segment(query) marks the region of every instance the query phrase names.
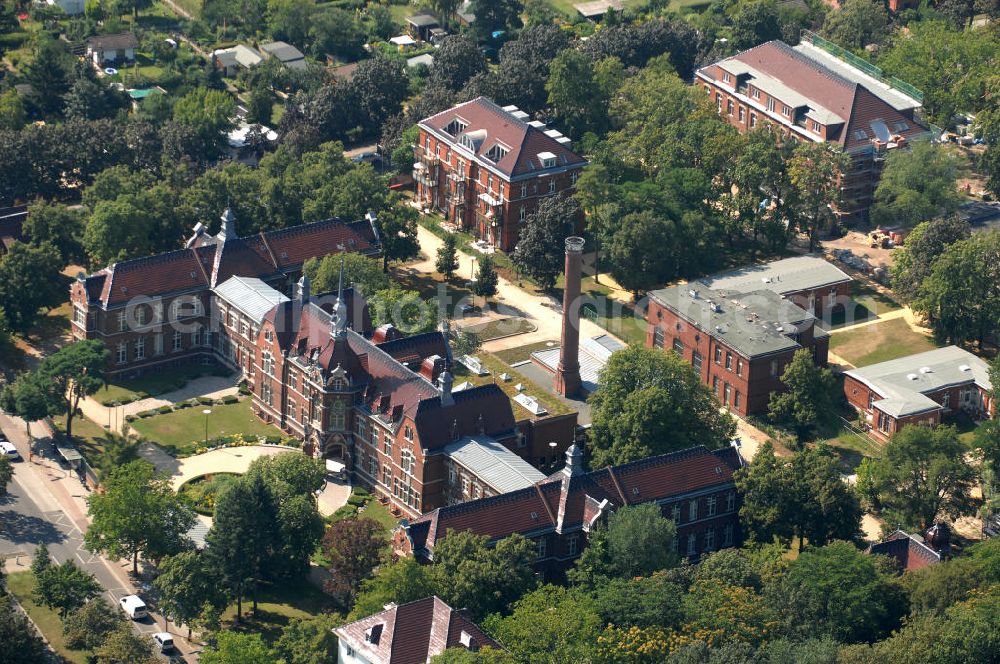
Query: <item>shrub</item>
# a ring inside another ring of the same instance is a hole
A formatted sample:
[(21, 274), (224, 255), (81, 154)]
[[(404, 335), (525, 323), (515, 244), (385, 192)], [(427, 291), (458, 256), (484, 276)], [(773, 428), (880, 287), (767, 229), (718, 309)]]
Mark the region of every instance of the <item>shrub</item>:
[(363, 486), (355, 486), (352, 490), (352, 495), (355, 495), (363, 497), (368, 497), (372, 494)]
[(251, 394), (250, 388), (245, 384), (241, 384), (238, 388), (239, 395), (248, 396)]
[(143, 419), (151, 417), (157, 414), (157, 410), (146, 410), (138, 413), (137, 414), (138, 417)]
[(347, 499), (347, 504), (357, 507), (362, 507), (366, 505), (370, 501), (370, 497), (354, 495), (353, 494)]
[(238, 403), (239, 400), (237, 396), (233, 395), (227, 395), (221, 399), (222, 403), (228, 405)]
[(182, 401), (174, 405), (174, 409), (177, 410), (186, 409), (191, 407), (194, 405), (189, 401)]
[(354, 517), (358, 512), (357, 506), (348, 504), (339, 508), (331, 515), (326, 519), (329, 524), (348, 518)]
[(172, 412), (173, 410), (172, 406), (166, 405), (157, 408), (156, 411), (161, 414), (166, 414)]
[(124, 419), (125, 419), (125, 422), (133, 422), (138, 418), (134, 415), (126, 415)]
[(283, 438), (279, 435), (269, 435), (265, 437), (265, 444), (276, 445), (281, 444)]
[(197, 398), (198, 404), (203, 405), (214, 405), (215, 400), (209, 397), (202, 396)]

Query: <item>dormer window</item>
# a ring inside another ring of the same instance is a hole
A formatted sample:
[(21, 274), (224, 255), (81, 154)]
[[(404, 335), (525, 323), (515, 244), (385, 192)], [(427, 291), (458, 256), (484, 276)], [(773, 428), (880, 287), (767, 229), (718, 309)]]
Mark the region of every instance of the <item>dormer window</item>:
[(727, 72), (723, 72), (723, 81), (728, 84), (731, 83), (731, 74)]
[(455, 118), (446, 126), (445, 131), (452, 136), (456, 136), (467, 129), (468, 124), (464, 121), (458, 118)]
[(505, 147), (499, 144), (494, 144), (487, 152), (485, 157), (497, 164), (500, 161), (508, 154), (509, 150)]
[(868, 137), (867, 133), (863, 129), (859, 129), (854, 131), (854, 138), (857, 140), (866, 140)]
[(556, 163), (556, 157), (553, 153), (549, 152), (542, 152), (537, 155), (540, 164), (543, 169), (555, 167)]

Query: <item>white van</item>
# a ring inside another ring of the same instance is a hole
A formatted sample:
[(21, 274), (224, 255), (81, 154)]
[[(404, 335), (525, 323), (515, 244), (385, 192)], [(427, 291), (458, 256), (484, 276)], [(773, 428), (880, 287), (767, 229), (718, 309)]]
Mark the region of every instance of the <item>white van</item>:
[(171, 651), (174, 646), (172, 635), (166, 632), (159, 632), (152, 635), (153, 640), (158, 646), (161, 653), (166, 653)]
[(140, 597), (136, 595), (130, 595), (120, 598), (120, 605), (124, 612), (133, 620), (138, 620), (146, 617), (148, 613), (146, 605)]

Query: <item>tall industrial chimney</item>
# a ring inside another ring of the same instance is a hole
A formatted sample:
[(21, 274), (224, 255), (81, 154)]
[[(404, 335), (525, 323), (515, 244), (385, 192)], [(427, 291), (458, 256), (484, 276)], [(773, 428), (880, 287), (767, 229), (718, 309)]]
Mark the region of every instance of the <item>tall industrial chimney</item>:
[(562, 396), (575, 396), (580, 392), (581, 384), (579, 361), (579, 321), (581, 282), (581, 267), (584, 238), (573, 236), (565, 239), (565, 281), (561, 338), (560, 357), (555, 376), (554, 387)]

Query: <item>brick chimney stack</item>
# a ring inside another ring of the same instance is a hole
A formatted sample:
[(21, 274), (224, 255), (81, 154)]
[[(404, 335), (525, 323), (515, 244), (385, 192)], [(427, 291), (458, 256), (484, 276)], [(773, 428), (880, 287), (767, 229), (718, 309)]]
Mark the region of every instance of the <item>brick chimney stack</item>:
[(581, 388), (581, 382), (579, 362), (579, 332), (580, 322), (579, 317), (580, 305), (582, 252), (584, 245), (584, 238), (573, 236), (565, 239), (565, 281), (561, 338), (560, 357), (555, 376), (554, 387), (562, 396), (576, 396)]

